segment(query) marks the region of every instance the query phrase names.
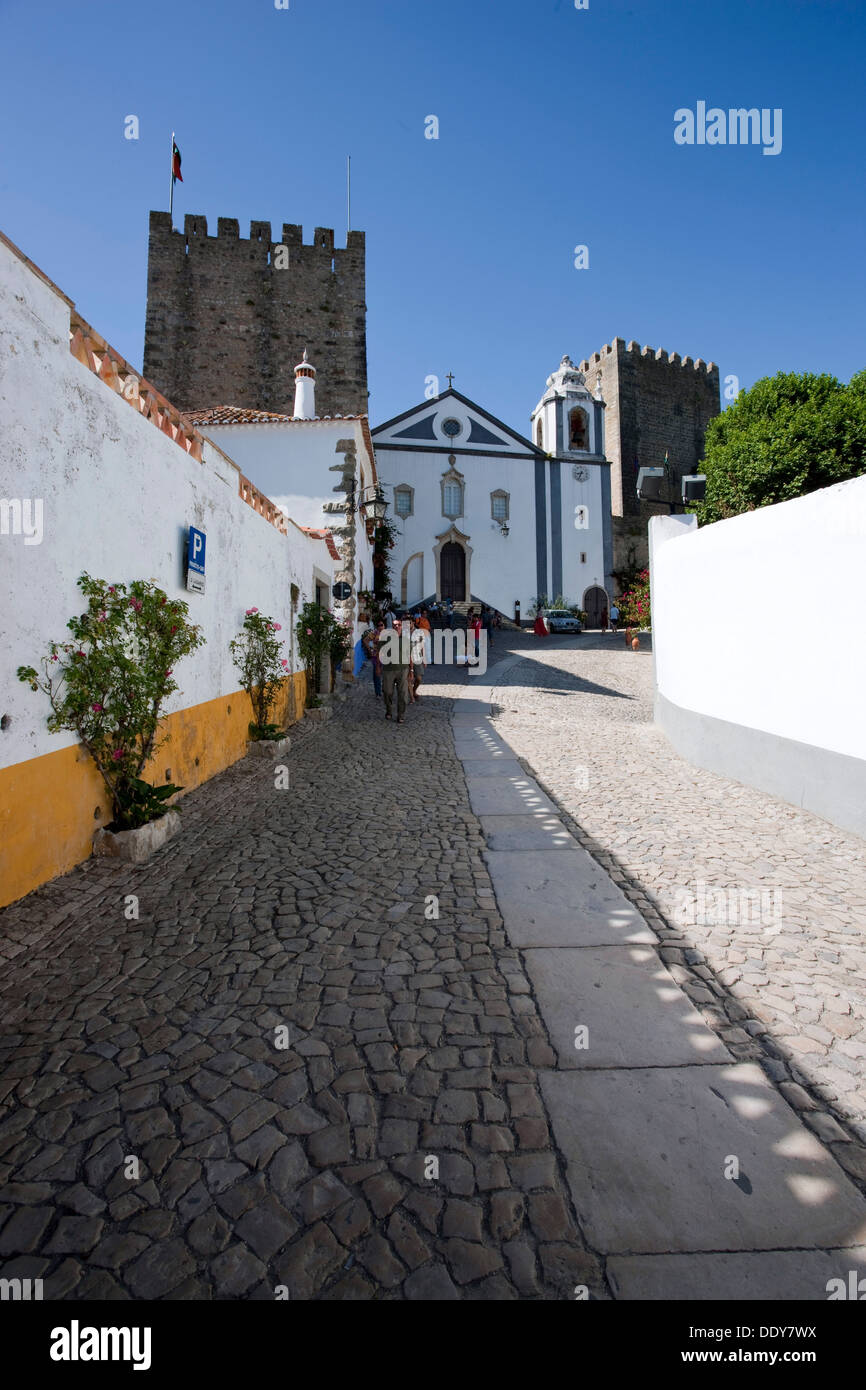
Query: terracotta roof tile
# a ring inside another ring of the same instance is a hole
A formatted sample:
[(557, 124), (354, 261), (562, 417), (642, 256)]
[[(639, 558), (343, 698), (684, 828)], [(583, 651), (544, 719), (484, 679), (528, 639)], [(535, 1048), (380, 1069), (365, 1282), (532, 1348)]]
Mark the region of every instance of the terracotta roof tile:
[(330, 555), (336, 560), (340, 560), (340, 554), (334, 541), (332, 533), (325, 528), (315, 528), (302, 526), (300, 529), (315, 539), (325, 540)]
[(352, 415), (317, 417), (313, 419), (302, 419), (289, 415), (251, 408), (223, 405), (195, 408), (182, 413), (187, 423), (197, 425), (225, 425), (255, 423), (291, 423), (307, 425), (345, 421), (363, 421), (368, 417)]

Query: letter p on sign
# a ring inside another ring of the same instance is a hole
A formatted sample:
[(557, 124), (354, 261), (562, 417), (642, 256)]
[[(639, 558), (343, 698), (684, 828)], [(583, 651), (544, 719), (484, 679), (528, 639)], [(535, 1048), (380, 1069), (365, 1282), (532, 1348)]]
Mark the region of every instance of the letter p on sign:
[(205, 578), (206, 534), (195, 527), (190, 526), (188, 540), (187, 575), (187, 588), (193, 592), (204, 593)]

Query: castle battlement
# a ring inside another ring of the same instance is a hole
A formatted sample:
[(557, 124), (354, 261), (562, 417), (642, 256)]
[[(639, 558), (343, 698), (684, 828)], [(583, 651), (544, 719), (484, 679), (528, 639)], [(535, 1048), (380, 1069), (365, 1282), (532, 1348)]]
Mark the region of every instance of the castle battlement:
[(606, 344), (590, 358), (582, 360), (578, 368), (585, 374), (611, 356), (628, 355), (645, 360), (650, 360), (679, 367), (684, 367), (711, 376), (718, 373), (718, 366), (712, 361), (706, 363), (700, 358), (694, 360), (689, 356), (646, 345), (642, 346), (634, 340), (626, 341), (621, 338), (614, 338), (611, 344)]
[(145, 372), (160, 390), (183, 409), (221, 404), (291, 414), (294, 398), (294, 368), (306, 348), (319, 373), (317, 393), (320, 415), (356, 416), (367, 412), (365, 269), (365, 233), (349, 230), (344, 248), (336, 247), (333, 228), (315, 227), (311, 243), (305, 243), (302, 225), (282, 223), (282, 241), (274, 241), (271, 221), (250, 220), (248, 237), (242, 237), (238, 218), (218, 217), (215, 236), (210, 235), (206, 215), (186, 213), (182, 231), (174, 227), (169, 213), (153, 210), (150, 215)]
[(364, 251), (366, 234), (362, 231), (348, 231), (346, 248), (335, 247), (335, 231), (331, 228), (315, 227), (311, 243), (304, 243), (302, 225), (283, 223), (281, 242), (275, 242), (272, 238), (271, 221), (250, 220), (248, 238), (241, 237), (239, 219), (221, 216), (217, 220), (217, 233), (215, 238), (209, 236), (207, 216), (200, 214), (185, 214), (182, 232), (175, 228), (168, 212), (151, 211), (150, 216), (150, 238), (178, 237), (189, 241), (207, 239), (213, 241), (223, 240), (264, 245), (270, 249), (278, 245), (321, 251), (328, 255), (338, 254), (342, 251)]

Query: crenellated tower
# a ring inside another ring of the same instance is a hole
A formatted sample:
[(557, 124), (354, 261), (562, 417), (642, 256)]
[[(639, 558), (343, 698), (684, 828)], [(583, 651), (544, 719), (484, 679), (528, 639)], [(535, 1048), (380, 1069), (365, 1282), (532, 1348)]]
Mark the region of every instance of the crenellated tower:
[(218, 218), (217, 237), (209, 236), (206, 217), (187, 214), (182, 231), (174, 230), (168, 212), (150, 212), (147, 306), (144, 359), (144, 375), (180, 409), (228, 404), (292, 414), (295, 397), (295, 368), (306, 348), (321, 373), (316, 403), (319, 416), (354, 415), (367, 413), (365, 233), (350, 230), (345, 248), (335, 247), (333, 229), (315, 228), (312, 244), (304, 244), (302, 226), (284, 223), (281, 242), (273, 241), (270, 222), (251, 221), (249, 239), (241, 238), (237, 219)]
[(667, 451), (670, 465), (678, 476), (696, 472), (703, 455), (706, 426), (720, 411), (719, 367), (710, 363), (617, 338), (580, 364), (580, 371), (599, 387), (605, 403), (605, 452), (611, 463), (611, 504), (614, 517), (641, 517), (644, 513), (636, 493), (638, 466), (661, 466)]

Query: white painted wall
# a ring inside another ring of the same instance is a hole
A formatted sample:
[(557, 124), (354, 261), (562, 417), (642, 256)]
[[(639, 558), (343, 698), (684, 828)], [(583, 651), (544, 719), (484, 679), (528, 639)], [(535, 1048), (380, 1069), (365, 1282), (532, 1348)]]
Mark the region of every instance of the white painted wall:
[(859, 597), (866, 549), (866, 476), (667, 539), (654, 518), (651, 583), (656, 684), (663, 697), (685, 709), (860, 759), (866, 758), (866, 721), (863, 717), (866, 657)]
[[(342, 462), (343, 455), (336, 452), (336, 443), (343, 439), (355, 439), (358, 464), (356, 476), (359, 490), (373, 485), (373, 472), (360, 421), (348, 419), (319, 420), (227, 425), (204, 425), (200, 429), (233, 459), (252, 482), (301, 526), (320, 527), (342, 525), (342, 517), (322, 511), (324, 503), (344, 500), (345, 494), (334, 490), (342, 475), (329, 470)], [(356, 588), (362, 587), (358, 581), (361, 564), (367, 577), (372, 573), (372, 549), (356, 513)]]
[[(602, 465), (583, 463), (589, 475), (586, 481), (578, 482), (573, 478), (572, 467), (583, 462), (577, 455), (573, 460), (561, 462), (563, 593), (569, 603), (580, 604), (585, 591), (596, 579), (601, 588), (605, 588), (602, 498)], [(585, 507), (587, 511), (588, 529), (578, 529), (574, 526), (577, 507)], [(587, 557), (585, 564), (580, 562), (581, 553), (585, 553)], [(557, 597), (551, 592), (550, 599)]]
[[(75, 743), (74, 735), (46, 732), (47, 701), (17, 681), (17, 665), (37, 665), (51, 640), (64, 641), (69, 616), (85, 607), (74, 582), (83, 569), (95, 576), (124, 582), (151, 577), (172, 597), (189, 601), (191, 620), (202, 624), (208, 644), (185, 659), (176, 673), (182, 687), (166, 705), (166, 714), (239, 689), (227, 642), (239, 632), (246, 607), (256, 606), (282, 623), (287, 640), (290, 626), (290, 584), (298, 583), (304, 600), (313, 597), (313, 566), (333, 578), (334, 564), (323, 541), (312, 541), (291, 524), (286, 538), (238, 497), (238, 469), (215, 448), (206, 446), (200, 464), (69, 354), (69, 306), (5, 245), (0, 242), (0, 498), (42, 499), (45, 531), (40, 545), (25, 545), (23, 536), (0, 535), (3, 601), (0, 605), (0, 714), (10, 715), (10, 726), (0, 734), (0, 766), (7, 766)], [(206, 594), (187, 594), (183, 570), (183, 546), (190, 523), (207, 534)]]

